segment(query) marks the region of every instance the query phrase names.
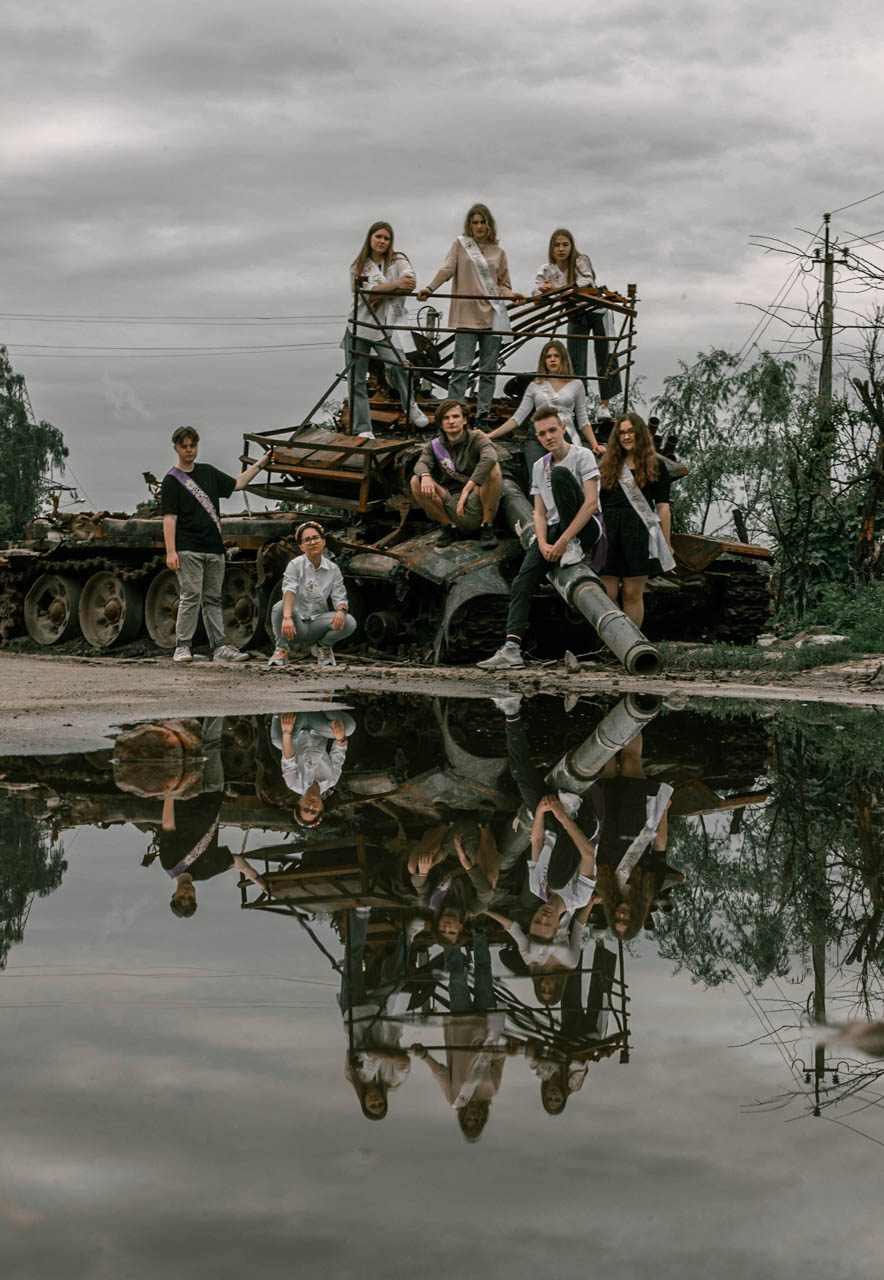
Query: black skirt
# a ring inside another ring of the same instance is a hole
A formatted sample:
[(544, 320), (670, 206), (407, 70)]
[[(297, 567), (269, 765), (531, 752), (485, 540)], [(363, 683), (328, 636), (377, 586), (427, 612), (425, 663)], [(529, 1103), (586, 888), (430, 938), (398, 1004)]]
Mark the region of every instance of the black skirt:
[(654, 576), (662, 573), (663, 569), (658, 559), (649, 555), (649, 536), (647, 528), (631, 506), (616, 506), (607, 508), (603, 506), (603, 516), (607, 541), (607, 553), (603, 574), (619, 578)]

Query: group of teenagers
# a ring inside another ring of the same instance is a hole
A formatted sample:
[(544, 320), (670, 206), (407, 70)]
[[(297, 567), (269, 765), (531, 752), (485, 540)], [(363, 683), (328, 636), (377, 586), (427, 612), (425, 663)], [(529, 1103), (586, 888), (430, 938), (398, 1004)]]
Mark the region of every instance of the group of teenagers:
[[(510, 327), (505, 303), (526, 301), (511, 288), (507, 259), (489, 208), (475, 203), (437, 274), (416, 296), (425, 301), (445, 281), (453, 282), (449, 326), (455, 333), (453, 369), (446, 398), (434, 408), (435, 436), (423, 446), (410, 481), (412, 500), (442, 529), (435, 546), (444, 550), (460, 538), (477, 536), (483, 548), (497, 546), (494, 524), (504, 484), (496, 442), (528, 423), (522, 449), (530, 478), (535, 530), (512, 590), (504, 644), (479, 666), (491, 669), (523, 667), (522, 647), (533, 596), (550, 568), (589, 559), (611, 595), (639, 627), (643, 620), (643, 590), (648, 577), (672, 568), (668, 472), (656, 454), (652, 433), (634, 412), (611, 420), (608, 398), (621, 390), (618, 375), (605, 375), (607, 356), (603, 313), (577, 293), (578, 304), (569, 312), (567, 345), (554, 338), (542, 347), (536, 374), (511, 417), (495, 426), (489, 420), (500, 346)], [(237, 662), (247, 657), (225, 641), (221, 598), (225, 563), (218, 503), (249, 484), (272, 457), (271, 450), (235, 478), (197, 460), (199, 433), (186, 425), (171, 436), (178, 462), (163, 479), (161, 494), (167, 566), (178, 574), (179, 592), (174, 661), (188, 663), (201, 610), (214, 661)], [(395, 250), (391, 225), (373, 223), (351, 268), (355, 316), (343, 340), (349, 364), (351, 423), (355, 435), (372, 436), (366, 376), (370, 354), (380, 355), (413, 425), (424, 429), (430, 423), (413, 399), (407, 363), (394, 347), (406, 295), (417, 287), (409, 258)], [(281, 598), (272, 611), (274, 647), (269, 666), (284, 666), (294, 645), (309, 648), (322, 666), (334, 664), (334, 647), (356, 630), (340, 569), (325, 553), (325, 535), (320, 522), (306, 521), (295, 531), (300, 553), (286, 567)], [(536, 274), (535, 295), (595, 284), (593, 266), (567, 229), (557, 228), (550, 238), (548, 260)], [(600, 373), (601, 418), (612, 421), (607, 445), (599, 443), (588, 415), (584, 382), (590, 333)], [(475, 426), (469, 424), (464, 398), (476, 349), (480, 368)]]

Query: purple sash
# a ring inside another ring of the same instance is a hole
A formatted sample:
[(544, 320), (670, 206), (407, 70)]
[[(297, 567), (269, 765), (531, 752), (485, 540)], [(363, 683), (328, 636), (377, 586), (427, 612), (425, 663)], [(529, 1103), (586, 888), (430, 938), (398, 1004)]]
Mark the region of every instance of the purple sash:
[[(591, 568), (597, 574), (603, 574), (607, 553), (608, 543), (601, 508), (600, 506), (592, 518), (597, 521), (599, 528), (599, 537), (593, 550), (591, 561)], [(548, 452), (541, 459), (551, 490), (552, 486), (551, 475), (553, 457), (552, 452)]]
[(210, 517), (223, 541), (223, 534), (219, 516), (210, 498), (191, 476), (178, 467), (172, 467), (168, 473), (181, 483), (184, 488), (189, 492)]
[(452, 478), (459, 480), (462, 484), (466, 484), (469, 478), (457, 470), (449, 450), (438, 436), (431, 441), (431, 446), (436, 459), (445, 472)]

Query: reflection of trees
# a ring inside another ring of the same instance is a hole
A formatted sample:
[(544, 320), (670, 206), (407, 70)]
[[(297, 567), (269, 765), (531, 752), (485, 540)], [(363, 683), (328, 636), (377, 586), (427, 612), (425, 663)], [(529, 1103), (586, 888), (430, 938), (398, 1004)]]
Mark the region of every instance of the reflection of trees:
[(4, 968), (11, 945), (22, 941), (30, 907), (35, 896), (45, 897), (58, 888), (67, 868), (61, 844), (55, 844), (48, 828), (28, 817), (20, 803), (13, 798), (0, 798), (0, 828), (3, 834), (0, 846), (0, 968)]
[(859, 999), (868, 1008), (870, 972), (880, 965), (884, 948), (882, 936), (884, 872), (879, 801), (882, 779), (879, 718), (873, 713), (841, 710), (824, 718), (813, 707), (780, 707), (773, 732), (770, 786), (773, 798), (766, 808), (738, 813), (728, 829), (717, 816), (678, 824), (671, 834), (669, 859), (685, 871), (686, 881), (672, 892), (676, 909), (656, 927), (662, 953), (711, 986), (730, 978), (732, 966), (744, 970), (756, 983), (787, 973), (790, 956), (836, 942), (845, 962), (860, 965)]

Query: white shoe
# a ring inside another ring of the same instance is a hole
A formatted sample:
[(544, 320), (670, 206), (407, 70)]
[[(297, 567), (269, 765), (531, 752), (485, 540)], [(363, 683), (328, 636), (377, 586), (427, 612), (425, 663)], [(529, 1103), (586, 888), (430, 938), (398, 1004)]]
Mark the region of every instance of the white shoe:
[(185, 645), (179, 645), (174, 649), (173, 662), (190, 662), (194, 659), (190, 647)]
[(320, 646), (319, 644), (312, 644), (310, 651), (317, 660), (319, 666), (336, 666), (336, 661), (335, 656), (332, 648)]
[(429, 424), (429, 420), (417, 404), (413, 403), (411, 407), (409, 416), (411, 424), (420, 429), (425, 429)]
[(599, 409), (597, 419), (599, 421), (613, 421), (613, 416), (609, 406), (602, 405)]
[(560, 567), (565, 567), (576, 564), (584, 559), (584, 552), (582, 546), (577, 538), (572, 538), (568, 543), (559, 561)]
[(276, 648), (268, 661), (267, 666), (268, 669), (282, 667), (286, 665), (288, 658), (288, 651), (283, 648)]
[(363, 439), (374, 439), (376, 438), (374, 433), (372, 429), (368, 429), (357, 433), (357, 437)]
[(519, 713), (521, 708), (522, 698), (522, 694), (513, 694), (494, 697), (491, 700), (496, 708), (504, 714), (506, 718), (515, 718)]
[(519, 646), (511, 642), (506, 642), (493, 656), (477, 663), (478, 667), (487, 670), (515, 669), (524, 667), (525, 663)]
[(248, 655), (241, 652), (232, 646), (228, 645), (223, 645), (215, 649), (213, 655), (213, 661), (217, 662), (236, 663), (248, 661)]

